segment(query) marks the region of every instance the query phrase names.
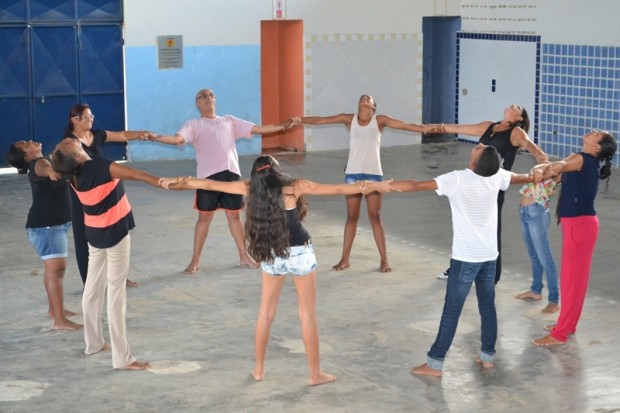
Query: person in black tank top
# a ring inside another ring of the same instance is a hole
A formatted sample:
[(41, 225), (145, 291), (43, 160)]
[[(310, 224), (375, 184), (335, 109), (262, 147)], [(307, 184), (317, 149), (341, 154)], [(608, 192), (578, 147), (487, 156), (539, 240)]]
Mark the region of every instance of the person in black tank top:
[(18, 169), (19, 174), (27, 174), (32, 188), (32, 205), (29, 211), (26, 226), (29, 240), (45, 264), (44, 282), (49, 304), (48, 315), (54, 319), (54, 329), (75, 331), (83, 326), (65, 318), (77, 314), (64, 309), (63, 279), (66, 267), (67, 247), (67, 233), (71, 218), (71, 208), (68, 183), (64, 180), (58, 179), (51, 169), (48, 159), (43, 157), (41, 143), (30, 141), (18, 141), (10, 146), (7, 156), (8, 164)]
[(265, 372), (265, 359), (271, 325), (275, 317), (281, 290), (287, 272), (292, 274), (298, 296), (302, 335), (307, 354), (310, 386), (333, 382), (336, 378), (320, 370), (319, 342), (316, 312), (316, 261), (309, 235), (301, 223), (306, 213), (305, 195), (349, 195), (391, 191), (391, 180), (379, 182), (361, 182), (346, 184), (322, 184), (302, 179), (296, 179), (284, 174), (275, 158), (265, 155), (257, 158), (253, 164), (250, 181), (225, 182), (206, 179), (190, 179), (171, 185), (169, 189), (198, 189), (211, 190), (247, 196), (245, 235), (248, 253), (262, 265), (262, 291), (256, 330), (256, 360), (252, 375), (257, 381), (263, 380)]
[[(451, 133), (480, 137), (478, 142), (495, 147), (503, 160), (503, 169), (511, 171), (518, 149), (526, 150), (535, 156), (537, 163), (547, 162), (548, 157), (527, 135), (530, 125), (529, 115), (524, 107), (513, 104), (505, 109), (503, 119), (499, 121), (484, 121), (477, 124), (464, 125), (452, 124), (429, 125), (429, 129), (435, 133)], [(498, 194), (498, 223), (497, 230), (499, 255), (496, 266), (496, 284), (500, 280), (502, 267), (501, 262), (501, 213), (504, 201), (504, 191), (500, 190)], [(449, 277), (449, 270), (445, 270), (437, 277), (444, 279)]]

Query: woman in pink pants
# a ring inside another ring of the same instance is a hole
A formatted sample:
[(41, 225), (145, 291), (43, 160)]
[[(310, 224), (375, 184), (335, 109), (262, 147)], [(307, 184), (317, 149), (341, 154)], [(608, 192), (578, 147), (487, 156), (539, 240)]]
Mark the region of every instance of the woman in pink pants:
[(581, 152), (573, 154), (562, 160), (535, 167), (546, 178), (562, 174), (562, 186), (557, 213), (562, 228), (561, 297), (561, 309), (557, 324), (545, 327), (551, 333), (544, 337), (533, 340), (534, 345), (544, 347), (565, 344), (570, 334), (574, 334), (583, 308), (589, 279), (593, 253), (599, 230), (599, 221), (594, 208), (594, 201), (599, 185), (599, 180), (610, 178), (612, 159), (617, 150), (617, 144), (614, 138), (609, 132), (594, 130), (583, 136), (583, 144)]

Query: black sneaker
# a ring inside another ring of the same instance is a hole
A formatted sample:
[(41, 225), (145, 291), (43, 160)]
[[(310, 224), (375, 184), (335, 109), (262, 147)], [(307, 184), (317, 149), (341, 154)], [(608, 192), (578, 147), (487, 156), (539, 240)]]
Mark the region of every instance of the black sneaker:
[(437, 277), (439, 279), (447, 279), (449, 276), (449, 268), (439, 274)]

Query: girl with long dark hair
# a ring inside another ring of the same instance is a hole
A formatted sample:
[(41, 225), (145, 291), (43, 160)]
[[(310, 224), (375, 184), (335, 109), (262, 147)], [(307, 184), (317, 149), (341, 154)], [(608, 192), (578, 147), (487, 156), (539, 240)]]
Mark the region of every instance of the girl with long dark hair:
[(255, 161), (252, 168), (250, 181), (221, 182), (208, 179), (193, 179), (170, 185), (170, 189), (204, 189), (248, 196), (246, 213), (245, 234), (248, 253), (262, 265), (262, 286), (261, 301), (257, 320), (255, 340), (256, 361), (252, 376), (258, 381), (263, 380), (265, 372), (265, 358), (271, 325), (275, 317), (281, 289), (287, 273), (291, 273), (297, 291), (303, 340), (306, 349), (309, 371), (309, 385), (316, 385), (334, 382), (335, 376), (323, 372), (320, 367), (318, 327), (316, 313), (316, 270), (317, 264), (310, 236), (301, 223), (307, 211), (304, 195), (344, 195), (361, 194), (372, 191), (389, 192), (391, 180), (380, 182), (360, 182), (348, 184), (322, 184), (303, 179), (295, 179), (283, 173), (277, 160), (271, 156), (260, 156)]

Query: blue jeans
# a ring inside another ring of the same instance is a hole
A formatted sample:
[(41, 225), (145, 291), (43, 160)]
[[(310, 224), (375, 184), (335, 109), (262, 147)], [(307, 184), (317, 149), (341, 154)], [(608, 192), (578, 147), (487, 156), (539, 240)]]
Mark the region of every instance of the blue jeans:
[(493, 362), (497, 337), (497, 320), (495, 304), (495, 282), (496, 260), (478, 263), (465, 262), (452, 259), (450, 263), (450, 267), (442, 316), (438, 333), (435, 341), (427, 355), (427, 363), (431, 369), (442, 370), (444, 359), (452, 343), (455, 334), (462, 309), (473, 282), (475, 282), (478, 305), (481, 321), (481, 343), (480, 360), (487, 362)]
[(544, 272), (547, 277), (547, 283), (549, 292), (548, 297), (549, 303), (559, 304), (558, 274), (556, 266), (554, 262), (548, 236), (548, 231), (550, 223), (550, 212), (537, 202), (520, 208), (520, 219), (521, 229), (531, 262), (533, 279), (531, 287), (531, 291), (537, 294), (541, 294), (543, 287), (542, 277)]

